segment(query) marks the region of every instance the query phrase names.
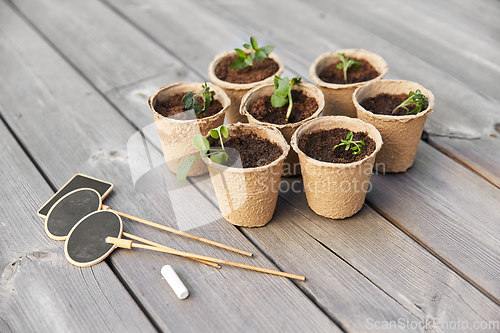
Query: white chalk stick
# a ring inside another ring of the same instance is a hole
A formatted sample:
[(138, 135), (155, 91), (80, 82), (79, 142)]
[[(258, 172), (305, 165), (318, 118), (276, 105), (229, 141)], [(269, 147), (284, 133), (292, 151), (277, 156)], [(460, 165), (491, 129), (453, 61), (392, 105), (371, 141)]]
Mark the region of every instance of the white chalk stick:
[(188, 297), (189, 296), (189, 292), (174, 270), (170, 265), (166, 265), (162, 267), (161, 272), (162, 275), (167, 282), (175, 293), (179, 299), (184, 299)]

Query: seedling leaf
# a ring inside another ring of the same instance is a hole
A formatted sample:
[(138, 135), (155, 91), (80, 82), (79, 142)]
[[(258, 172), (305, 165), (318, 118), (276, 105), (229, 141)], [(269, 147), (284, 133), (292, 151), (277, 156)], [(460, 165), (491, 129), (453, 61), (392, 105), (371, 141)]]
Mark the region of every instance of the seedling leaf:
[(349, 150), (350, 148), (353, 152), (351, 153), (354, 155), (360, 155), (362, 152), (362, 148), (365, 144), (366, 143), (362, 140), (356, 141), (352, 141), (353, 133), (354, 132), (350, 132), (346, 135), (346, 139), (341, 139), (341, 143), (337, 144), (332, 150), (334, 150), (338, 147), (345, 146), (345, 151)]
[(206, 155), (206, 153), (210, 148), (210, 144), (208, 140), (203, 136), (198, 134), (193, 137), (193, 145), (200, 151), (202, 156)]
[(226, 163), (228, 159), (228, 156), (226, 152), (219, 152), (210, 156), (210, 159), (216, 163), (220, 164), (222, 165)]
[[(208, 83), (204, 83), (200, 92), (195, 95), (193, 93), (189, 92), (184, 95), (181, 101), (185, 104), (185, 110), (193, 110), (198, 115), (206, 111), (215, 96), (215, 92), (210, 90), (207, 84)], [(195, 99), (201, 97), (203, 101), (203, 109), (201, 109), (199, 102)]]
[(347, 70), (351, 67), (356, 70), (357, 69), (361, 66), (361, 63), (353, 59), (347, 58), (344, 53), (340, 53), (339, 52), (338, 57), (340, 61), (336, 66), (337, 69), (343, 69), (345, 83), (347, 84)]
[(250, 37), (250, 44), (246, 43), (242, 45), (246, 49), (251, 51), (248, 53), (240, 49), (235, 49), (238, 56), (231, 64), (230, 67), (232, 69), (240, 69), (245, 68), (248, 66), (253, 66), (253, 61), (261, 61), (267, 58), (271, 53), (274, 49), (274, 46), (264, 46), (261, 48), (258, 47), (258, 43), (254, 37)]
[(195, 156), (190, 156), (185, 159), (182, 162), (177, 171), (177, 179), (180, 183), (184, 183), (186, 179), (192, 164), (198, 160)]
[(290, 81), (287, 77), (281, 78), (275, 75), (274, 80), (274, 91), (271, 97), (271, 104), (275, 107), (280, 107), (284, 106), (288, 101), (289, 107), (288, 105), (287, 112), (285, 118), (287, 122), (291, 113), (293, 106), (292, 94), (291, 93), (293, 86), (301, 81), (301, 77), (295, 77)]
[[(417, 114), (423, 110), (427, 109), (429, 103), (427, 97), (418, 89), (414, 92), (410, 91), (408, 95), (409, 97), (394, 109), (391, 114), (394, 115), (399, 108), (402, 108), (406, 110), (406, 115), (412, 115)], [(407, 107), (410, 105), (415, 105), (415, 109), (411, 110)]]

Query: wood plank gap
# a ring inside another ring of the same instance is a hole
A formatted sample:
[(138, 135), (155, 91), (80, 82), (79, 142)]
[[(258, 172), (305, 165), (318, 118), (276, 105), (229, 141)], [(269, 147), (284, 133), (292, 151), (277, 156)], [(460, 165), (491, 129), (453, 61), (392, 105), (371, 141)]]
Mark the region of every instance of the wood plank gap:
[(119, 271), (112, 262), (111, 258), (107, 257), (105, 261), (125, 289), (130, 295), (134, 301), (141, 310), (152, 325), (159, 333), (163, 333), (164, 332), (160, 327), (156, 320), (152, 317), (133, 291), (127, 283)]

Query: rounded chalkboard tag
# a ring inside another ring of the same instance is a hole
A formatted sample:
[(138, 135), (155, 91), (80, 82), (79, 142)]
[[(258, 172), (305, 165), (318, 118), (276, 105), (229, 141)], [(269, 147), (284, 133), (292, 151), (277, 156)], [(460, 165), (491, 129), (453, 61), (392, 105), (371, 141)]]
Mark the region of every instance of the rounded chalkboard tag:
[(83, 267), (91, 266), (100, 262), (106, 258), (117, 246), (106, 242), (106, 237), (111, 237), (120, 238), (123, 230), (123, 226), (121, 218), (114, 211), (105, 211), (98, 211), (91, 213), (78, 222), (72, 229), (69, 234), (65, 244), (65, 255), (69, 262), (76, 266)]
[(45, 222), (45, 231), (51, 239), (58, 240), (65, 240), (71, 230), (82, 218), (91, 213), (100, 210), (102, 205), (102, 200), (100, 195), (96, 190), (88, 188), (83, 188), (81, 189), (77, 189), (67, 194), (58, 200), (51, 208), (47, 215), (47, 218)]

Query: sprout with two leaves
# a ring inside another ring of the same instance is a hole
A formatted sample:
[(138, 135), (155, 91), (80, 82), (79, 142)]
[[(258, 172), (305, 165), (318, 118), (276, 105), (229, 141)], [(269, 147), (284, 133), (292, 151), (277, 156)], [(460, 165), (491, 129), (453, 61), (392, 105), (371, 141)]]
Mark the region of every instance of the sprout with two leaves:
[(208, 140), (203, 136), (198, 134), (193, 137), (193, 144), (200, 152), (200, 157), (190, 156), (183, 160), (177, 171), (177, 179), (180, 183), (184, 183), (191, 167), (193, 163), (205, 157), (209, 157), (213, 162), (224, 165), (228, 159), (228, 155), (225, 150), (223, 142), (222, 137), (226, 138), (230, 135), (225, 125), (222, 125), (218, 127), (210, 130), (210, 134), (212, 138), (216, 139), (220, 139), (221, 148), (210, 148), (210, 144)]

